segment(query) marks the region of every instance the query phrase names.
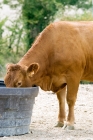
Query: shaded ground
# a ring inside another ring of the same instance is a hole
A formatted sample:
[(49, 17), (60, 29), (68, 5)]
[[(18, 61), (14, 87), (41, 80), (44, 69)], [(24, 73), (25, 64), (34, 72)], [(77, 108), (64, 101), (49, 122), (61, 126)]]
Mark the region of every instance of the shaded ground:
[(25, 135), (17, 136), (5, 137), (1, 137), (0, 140), (6, 139), (7, 140), (93, 140), (93, 85), (80, 85), (78, 93), (78, 96), (75, 108), (75, 115), (76, 119), (75, 130), (62, 130), (62, 128), (57, 128), (53, 126), (55, 126), (57, 121), (58, 107), (58, 102), (55, 94), (51, 94), (50, 92), (45, 92), (41, 90), (36, 100), (34, 107), (32, 118), (32, 122), (30, 127), (31, 129), (31, 133)]

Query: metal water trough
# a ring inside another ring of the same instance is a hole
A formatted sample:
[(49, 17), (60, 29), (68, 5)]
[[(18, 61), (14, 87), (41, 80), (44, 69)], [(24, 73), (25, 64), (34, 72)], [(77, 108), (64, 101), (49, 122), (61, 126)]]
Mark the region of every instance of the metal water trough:
[(39, 89), (38, 87), (24, 88), (6, 88), (3, 81), (0, 81), (0, 136), (4, 136), (19, 135), (29, 133), (29, 131), (31, 120), (33, 105), (35, 101), (35, 98), (38, 94)]

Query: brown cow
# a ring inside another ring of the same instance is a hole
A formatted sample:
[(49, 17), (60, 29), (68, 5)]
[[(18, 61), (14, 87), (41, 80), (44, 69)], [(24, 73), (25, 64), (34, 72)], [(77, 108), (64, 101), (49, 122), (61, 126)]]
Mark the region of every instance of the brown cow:
[[(56, 22), (51, 24), (44, 29), (39, 35), (32, 46), (20, 61), (16, 64), (9, 64), (7, 67), (7, 73), (5, 77), (5, 83), (7, 87), (27, 87), (31, 86), (36, 85), (40, 86), (43, 90), (47, 91), (51, 91), (55, 92), (59, 101), (59, 109), (58, 122), (57, 126), (63, 126), (65, 120), (66, 119), (66, 124), (65, 127), (69, 129), (73, 129), (74, 125), (74, 106), (76, 101), (77, 93), (80, 81), (81, 80), (86, 80), (93, 81), (93, 22), (71, 22), (63, 21), (61, 22)], [(65, 98), (66, 96), (68, 107), (68, 113), (67, 120), (66, 118), (65, 111)], [(67, 95), (66, 92), (66, 86), (67, 88)]]

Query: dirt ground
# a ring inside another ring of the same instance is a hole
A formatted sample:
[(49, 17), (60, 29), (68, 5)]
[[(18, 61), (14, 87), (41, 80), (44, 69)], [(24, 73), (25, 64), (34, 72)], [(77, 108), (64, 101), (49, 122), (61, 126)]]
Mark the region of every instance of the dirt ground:
[[(76, 121), (75, 126), (75, 130), (64, 130), (61, 128), (59, 128), (55, 127), (57, 121), (58, 109), (58, 102), (55, 94), (53, 94), (49, 92), (45, 92), (40, 89), (38, 97), (36, 97), (36, 99), (33, 111), (31, 124), (30, 129), (31, 133), (19, 136), (3, 137), (0, 138), (0, 140), (39, 140), (93, 140), (93, 101), (93, 85), (80, 85), (79, 88), (77, 100), (75, 107), (75, 115)], [(67, 109), (67, 106), (66, 107)]]

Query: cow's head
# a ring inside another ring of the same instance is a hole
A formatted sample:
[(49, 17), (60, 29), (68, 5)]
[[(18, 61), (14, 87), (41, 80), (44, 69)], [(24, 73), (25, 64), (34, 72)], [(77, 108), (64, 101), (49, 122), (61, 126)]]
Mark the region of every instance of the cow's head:
[(25, 66), (17, 65), (19, 64), (8, 64), (7, 67), (7, 71), (6, 75), (4, 79), (4, 84), (5, 82), (6, 87), (30, 87), (34, 85), (35, 84), (34, 82), (34, 78), (39, 69), (39, 64), (37, 63), (32, 63), (29, 67)]

